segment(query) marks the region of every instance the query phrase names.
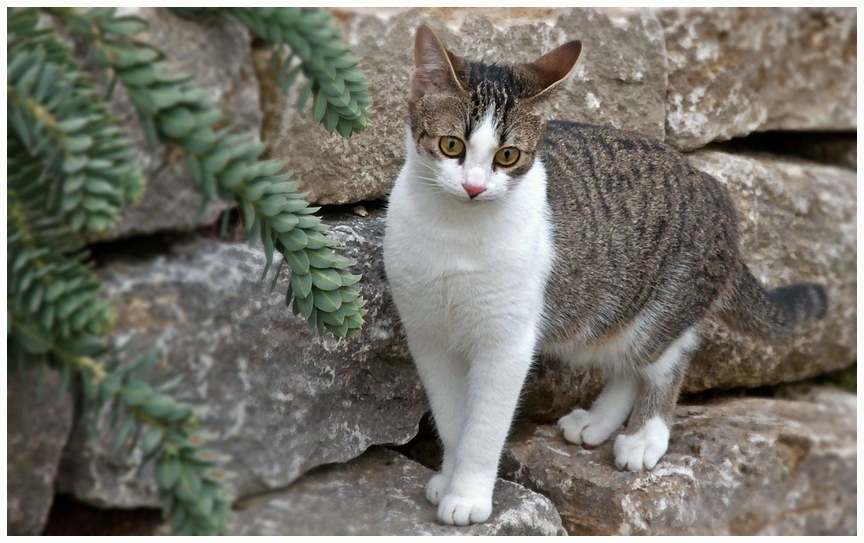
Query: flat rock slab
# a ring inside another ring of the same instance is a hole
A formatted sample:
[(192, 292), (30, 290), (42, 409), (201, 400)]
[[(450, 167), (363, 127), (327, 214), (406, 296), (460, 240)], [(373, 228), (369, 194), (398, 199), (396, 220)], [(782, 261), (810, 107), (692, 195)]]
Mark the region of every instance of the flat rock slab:
[(59, 376), (53, 371), (46, 369), (40, 378), (40, 368), (28, 367), (7, 375), (7, 535), (39, 535), (42, 531), (54, 498), (56, 475), (58, 471), (62, 452), (72, 428), (72, 400), (68, 393), (61, 393)]
[[(384, 230), (381, 219), (329, 220), (331, 237), (344, 243), (343, 255), (358, 262), (354, 272), (364, 274), (361, 289), (369, 308), (364, 329), (352, 340), (320, 335), (284, 306), (289, 276), (286, 265), (273, 293), (267, 292), (276, 264), (264, 282), (260, 280), (265, 262), (261, 249), (203, 239), (174, 247), (173, 253), (153, 259), (116, 261), (99, 272), (116, 313), (115, 337), (119, 340), (134, 338), (125, 353), (129, 358), (154, 348), (167, 375), (183, 374), (185, 379), (175, 392), (194, 406), (203, 428), (218, 435), (211, 447), (234, 457), (227, 467), (238, 475), (234, 481), (239, 497), (286, 486), (308, 470), (322, 464), (345, 461), (362, 454), (370, 445), (404, 443), (416, 435), (418, 422), (427, 409), (421, 387), (402, 340), (383, 274), (379, 242)], [(141, 454), (120, 457), (112, 451), (112, 432), (105, 433), (101, 423), (95, 434), (83, 423), (76, 431), (64, 465), (62, 488), (84, 502), (103, 507), (135, 507), (157, 505), (155, 481), (146, 469), (144, 478), (136, 476)]]
[(380, 447), (373, 447), (362, 456), (347, 463), (322, 467), (305, 475), (285, 490), (246, 500), (235, 505), (238, 510), (230, 525), (231, 535), (439, 535), (565, 535), (558, 513), (548, 499), (517, 484), (499, 480), (495, 490), (492, 515), (487, 523), (462, 527), (444, 526), (435, 521), (436, 508), (424, 499), (425, 486), (433, 472), (399, 454)]
[(613, 465), (612, 440), (592, 451), (565, 442), (559, 430), (551, 425), (520, 429), (504, 453), (503, 476), (549, 497), (561, 513), (564, 527), (573, 535), (853, 535), (856, 530), (857, 508), (857, 396), (840, 390), (824, 388), (794, 400), (752, 398), (732, 399), (709, 405), (679, 406), (668, 452), (651, 472), (618, 472)]
[(666, 105), (666, 142), (683, 150), (696, 149), (711, 141), (721, 141), (758, 131), (775, 130), (856, 130), (857, 124), (857, 8), (674, 8), (651, 9), (663, 25), (668, 63), (668, 89)]
[(664, 133), (666, 86), (664, 39), (658, 20), (651, 13), (619, 10), (494, 8), (490, 9), (373, 9), (335, 10), (337, 20), (343, 27), (343, 36), (370, 82), (369, 90), (373, 101), (368, 129), (346, 140), (311, 122), (310, 106), (299, 113), (295, 105), (303, 84), (302, 78), (285, 96), (277, 89), (275, 70), (268, 70), (269, 52), (255, 51), (264, 115), (261, 138), (268, 143), (270, 156), (284, 161), (288, 169), (295, 173), (303, 191), (310, 191), (309, 200), (321, 204), (342, 204), (386, 197), (405, 159), (405, 128), (413, 58), (414, 33), (419, 23), (430, 23), (451, 52), (469, 59), (512, 63), (532, 61), (561, 44), (577, 38), (583, 42), (584, 51), (573, 75), (544, 107), (542, 116), (604, 124), (641, 131), (662, 140)]

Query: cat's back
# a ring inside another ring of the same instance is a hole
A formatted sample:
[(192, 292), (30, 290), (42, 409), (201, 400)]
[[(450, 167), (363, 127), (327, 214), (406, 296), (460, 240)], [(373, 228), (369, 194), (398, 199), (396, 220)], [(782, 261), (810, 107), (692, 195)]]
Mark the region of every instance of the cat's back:
[(550, 120), (540, 150), (547, 175), (547, 199), (553, 224), (556, 258), (547, 294), (554, 321), (561, 323), (579, 320), (579, 313), (601, 315), (595, 327), (604, 328), (603, 322), (620, 323), (633, 319), (662, 294), (674, 291), (681, 299), (695, 307), (706, 307), (718, 294), (705, 285), (722, 284), (737, 258), (737, 230), (735, 212), (724, 187), (714, 179), (690, 166), (679, 152), (643, 134), (604, 126)]

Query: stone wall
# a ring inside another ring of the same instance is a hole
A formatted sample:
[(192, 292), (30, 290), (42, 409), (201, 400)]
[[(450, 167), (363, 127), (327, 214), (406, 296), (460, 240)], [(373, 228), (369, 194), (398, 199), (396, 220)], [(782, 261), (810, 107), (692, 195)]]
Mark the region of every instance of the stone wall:
[[(294, 108), (300, 86), (279, 93), (265, 48), (251, 48), (249, 35), (239, 24), (183, 21), (167, 10), (146, 8), (139, 11), (155, 25), (147, 37), (206, 84), (234, 122), (260, 130), (270, 157), (283, 160), (322, 211), (345, 255), (355, 260), (369, 311), (364, 329), (352, 340), (318, 336), (284, 306), (287, 272), (269, 293), (262, 249), (218, 240), (193, 228), (197, 197), (166, 150), (148, 151), (142, 160), (152, 165), (167, 159), (170, 167), (150, 183), (142, 203), (130, 209), (98, 271), (116, 313), (115, 339), (133, 338), (127, 357), (155, 347), (166, 370), (186, 377), (178, 390), (195, 406), (203, 427), (218, 436), (213, 448), (231, 454), (239, 509), (231, 527), (236, 534), (606, 534), (849, 534), (855, 531), (856, 396), (830, 388), (775, 388), (850, 366), (857, 358), (856, 10), (852, 8), (692, 9), (389, 9), (332, 11), (371, 83), (372, 115), (367, 131), (346, 140), (311, 123), (311, 111)], [(691, 164), (726, 184), (739, 210), (743, 255), (758, 278), (769, 287), (805, 279), (826, 284), (832, 302), (827, 317), (785, 342), (759, 343), (714, 324), (686, 379), (685, 391), (723, 399), (680, 406), (668, 454), (650, 474), (615, 473), (609, 443), (591, 452), (565, 443), (549, 423), (576, 405), (586, 406), (599, 391), (598, 375), (568, 371), (554, 360), (539, 360), (524, 392), (522, 418), (505, 453), (494, 515), (486, 525), (458, 530), (435, 525), (433, 508), (421, 499), (428, 468), (384, 447), (425, 439), (434, 450), (434, 436), (416, 434), (428, 408), (389, 295), (381, 257), (384, 202), (401, 165), (414, 28), (427, 21), (456, 54), (510, 62), (527, 61), (566, 41), (579, 38), (585, 47), (577, 70), (543, 112), (549, 117), (636, 129), (684, 151)], [(71, 407), (47, 409), (28, 427), (13, 394), (22, 394), (9, 379), (8, 533), (40, 533), (55, 490), (102, 508), (158, 507), (155, 482), (137, 454), (119, 455), (91, 412), (77, 413), (73, 424)], [(144, 254), (125, 241), (131, 236), (170, 231), (189, 233)], [(125, 123), (135, 124), (121, 94), (115, 107)], [(758, 388), (772, 399), (722, 391)], [(363, 216), (329, 204), (365, 205)], [(320, 509), (336, 500), (337, 522)], [(217, 207), (201, 220), (213, 224), (223, 208)], [(37, 481), (13, 479), (24, 472), (38, 474)]]

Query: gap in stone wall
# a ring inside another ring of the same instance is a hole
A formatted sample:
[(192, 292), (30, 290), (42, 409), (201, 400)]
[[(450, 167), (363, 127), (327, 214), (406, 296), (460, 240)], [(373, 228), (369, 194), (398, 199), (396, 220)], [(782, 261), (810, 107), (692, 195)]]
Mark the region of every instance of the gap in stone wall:
[(57, 494), (55, 498), (44, 529), (41, 535), (52, 536), (137, 536), (156, 535), (157, 530), (163, 523), (159, 509), (101, 509), (85, 504), (66, 494)]
[(726, 142), (710, 144), (708, 148), (730, 152), (765, 152), (786, 157), (793, 157), (823, 164), (842, 167), (857, 171), (857, 132), (797, 131), (769, 131), (753, 133), (745, 137), (735, 138)]

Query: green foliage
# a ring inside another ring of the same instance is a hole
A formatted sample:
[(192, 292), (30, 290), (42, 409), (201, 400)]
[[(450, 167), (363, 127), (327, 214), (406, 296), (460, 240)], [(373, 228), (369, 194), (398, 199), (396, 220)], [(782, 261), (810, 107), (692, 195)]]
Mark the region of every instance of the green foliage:
[[(106, 98), (98, 95), (51, 28), (39, 29), (36, 8), (7, 9), (7, 357), (10, 364), (40, 364), (58, 369), (66, 385), (78, 374), (87, 399), (100, 409), (110, 409), (118, 447), (141, 447), (147, 461), (154, 460), (164, 514), (175, 532), (187, 535), (225, 533), (231, 499), (223, 484), (231, 474), (219, 468), (228, 458), (203, 448), (206, 441), (191, 407), (173, 399), (169, 393), (180, 379), (157, 384), (149, 374), (156, 358), (148, 353), (123, 366), (104, 338), (113, 323), (108, 302), (100, 297), (101, 286), (86, 263), (85, 236), (110, 230), (123, 206), (135, 201), (145, 188), (132, 141), (108, 112)], [(118, 81), (126, 88), (151, 144), (165, 143), (183, 151), (190, 177), (203, 197), (201, 212), (213, 197), (235, 201), (243, 212), (250, 243), (262, 240), (269, 270), (276, 250), (293, 271), (286, 302), (321, 332), (353, 337), (363, 323), (364, 302), (354, 285), (360, 278), (347, 271), (354, 263), (336, 254), (320, 220), (277, 161), (259, 159), (264, 145), (254, 142), (254, 135), (212, 129), (222, 115), (210, 104), (207, 92), (193, 85), (192, 77), (169, 70), (159, 49), (131, 38), (148, 26), (136, 17), (114, 17), (114, 8), (98, 8), (83, 12), (62, 7), (48, 10), (84, 38), (99, 66), (114, 73), (111, 90)], [(366, 127), (367, 84), (325, 12), (287, 8), (259, 9), (237, 8), (216, 11), (229, 13), (292, 53), (283, 60), (282, 81), (286, 88), (301, 71), (309, 78), (303, 96), (313, 95), (314, 119), (346, 137)], [(195, 17), (214, 10), (186, 10)], [(290, 66), (295, 55), (301, 63)]]
[(214, 131), (210, 126), (222, 116), (210, 104), (206, 91), (193, 86), (185, 75), (173, 75), (162, 60), (162, 55), (148, 45), (138, 43), (114, 31), (110, 25), (114, 21), (109, 10), (92, 10), (86, 14), (64, 9), (65, 18), (90, 42), (99, 64), (112, 70), (126, 87), (150, 139), (176, 145), (185, 152), (187, 169), (194, 184), (204, 196), (203, 206), (215, 196), (235, 201), (244, 214), (246, 233), (251, 245), (261, 239), (267, 262), (265, 276), (273, 261), (274, 251), (279, 252), (292, 271), (291, 287), (285, 300), (296, 314), (300, 314), (323, 334), (327, 330), (337, 336), (354, 336), (363, 324), (365, 302), (353, 285), (360, 279), (347, 270), (356, 263), (334, 253), (331, 248), (336, 245), (324, 235), (327, 229), (314, 214), (319, 208), (309, 207), (288, 174), (278, 174), (284, 165), (274, 160), (262, 161), (258, 159), (265, 146), (254, 142), (254, 134), (233, 134), (226, 130)]
[(298, 107), (302, 109), (311, 95), (313, 99), (312, 111), (314, 121), (322, 123), (329, 132), (335, 130), (345, 138), (366, 128), (371, 97), (367, 91), (368, 82), (357, 66), (357, 59), (351, 55), (348, 46), (339, 40), (340, 29), (332, 23), (330, 14), (324, 10), (287, 7), (263, 8), (174, 8), (177, 12), (189, 17), (214, 16), (229, 14), (244, 23), (256, 36), (277, 45), (272, 61), (280, 66), (278, 80), (283, 91), (287, 90), (302, 72), (307, 79), (298, 99)]
[[(217, 467), (226, 459), (204, 448), (191, 407), (177, 402), (166, 394), (169, 387), (152, 388), (144, 378), (132, 376), (134, 371), (152, 365), (156, 358), (146, 355), (122, 368), (104, 341), (112, 320), (108, 302), (100, 297), (101, 286), (84, 261), (83, 234), (103, 232), (112, 226), (122, 206), (135, 200), (143, 191), (143, 180), (138, 169), (133, 144), (107, 111), (107, 103), (98, 96), (50, 29), (38, 30), (38, 12), (33, 9), (7, 10), (7, 365), (40, 364), (58, 369), (65, 389), (74, 374), (80, 375), (86, 399), (101, 404), (110, 403), (117, 414), (122, 405), (127, 418), (119, 428), (117, 442), (140, 446), (159, 466), (167, 463), (178, 466), (179, 484), (160, 486), (160, 496), (178, 534), (223, 534), (231, 498), (221, 484), (228, 474)], [(109, 358), (104, 367), (95, 360)]]
[[(198, 430), (198, 423), (191, 406), (176, 401), (168, 393), (182, 381), (179, 376), (158, 384), (151, 384), (149, 374), (157, 358), (149, 353), (122, 367), (114, 357), (106, 365), (107, 375), (90, 394), (90, 399), (103, 406), (111, 405), (112, 426), (118, 429), (115, 439), (115, 447), (139, 446), (144, 454), (142, 465), (149, 460), (155, 460), (155, 471), (164, 517), (170, 520), (174, 532), (181, 535), (217, 535), (227, 533), (227, 522), (233, 497), (222, 485), (232, 475), (219, 467), (231, 458), (203, 448), (209, 437)], [(120, 404), (125, 408), (126, 418), (121, 418)]]
[(847, 368), (833, 372), (817, 378), (817, 380), (833, 384), (840, 387), (849, 392), (857, 394), (857, 361)]
[(79, 250), (82, 245), (81, 232), (102, 232), (111, 225), (122, 204), (141, 191), (142, 182), (127, 140), (115, 127), (116, 121), (108, 115), (105, 102), (100, 101), (51, 31), (36, 30), (37, 14), (36, 10), (7, 11), (7, 283), (8, 355), (19, 363), (27, 357), (57, 365), (64, 365), (64, 353), (79, 350), (107, 331), (111, 318), (106, 301), (98, 299), (99, 283), (82, 262), (86, 255)]

